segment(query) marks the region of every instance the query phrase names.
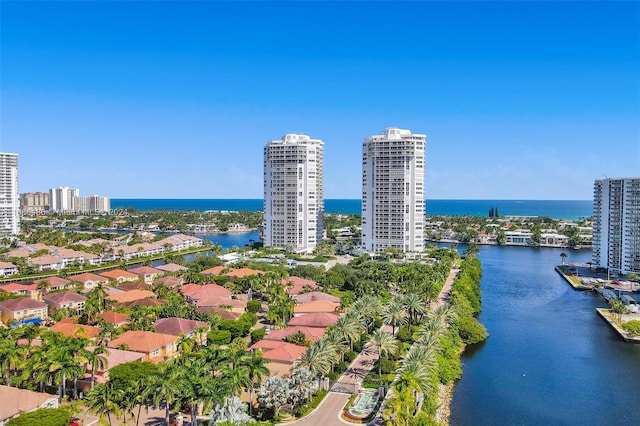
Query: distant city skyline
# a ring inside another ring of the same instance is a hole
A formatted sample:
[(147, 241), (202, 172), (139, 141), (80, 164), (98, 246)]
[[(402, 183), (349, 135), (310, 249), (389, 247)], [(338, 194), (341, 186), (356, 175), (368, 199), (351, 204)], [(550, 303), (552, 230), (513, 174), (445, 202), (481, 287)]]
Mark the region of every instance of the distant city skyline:
[(487, 199), (592, 200), (594, 179), (640, 176), (640, 2), (301, 2), (269, 3), (186, 2), (2, 2), (0, 20), (2, 75), (0, 82), (0, 150), (20, 154), (19, 188), (21, 193), (42, 191), (59, 186), (79, 187), (114, 198), (263, 198), (263, 141), (290, 133), (304, 133), (324, 141), (325, 199), (361, 198), (361, 140), (391, 126), (427, 134), (425, 199)]

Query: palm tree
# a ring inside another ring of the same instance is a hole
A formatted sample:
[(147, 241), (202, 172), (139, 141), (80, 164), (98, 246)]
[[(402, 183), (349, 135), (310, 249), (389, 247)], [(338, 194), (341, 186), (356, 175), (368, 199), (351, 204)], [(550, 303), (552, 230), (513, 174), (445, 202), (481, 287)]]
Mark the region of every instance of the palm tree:
[(403, 299), (403, 303), (405, 308), (408, 313), (409, 317), (409, 325), (414, 325), (418, 317), (422, 315), (426, 310), (427, 306), (425, 301), (421, 297), (415, 293), (407, 293)]
[(101, 417), (106, 415), (109, 424), (112, 424), (110, 415), (113, 413), (117, 416), (119, 413), (119, 408), (117, 402), (118, 400), (122, 399), (122, 391), (115, 388), (111, 382), (99, 385), (93, 390), (88, 393), (87, 398), (87, 404), (95, 413)]
[(249, 390), (250, 401), (249, 410), (250, 415), (252, 415), (252, 409), (254, 402), (254, 393), (256, 385), (260, 385), (265, 376), (270, 374), (268, 368), (264, 365), (270, 361), (264, 358), (263, 358), (260, 351), (251, 351), (242, 358), (241, 357), (240, 364), (245, 369), (247, 377), (250, 381)]
[(104, 370), (108, 367), (108, 363), (107, 359), (105, 355), (109, 355), (109, 351), (103, 346), (99, 345), (92, 350), (88, 350), (86, 354), (85, 354), (91, 367), (91, 389), (94, 389), (95, 376), (95, 372), (100, 370)]
[(395, 300), (388, 305), (383, 314), (382, 318), (384, 322), (392, 327), (392, 334), (395, 335), (396, 326), (397, 327), (406, 323), (407, 319), (407, 313), (401, 304)]
[(566, 265), (565, 264), (565, 261), (568, 256), (568, 254), (564, 252), (563, 251), (560, 255), (562, 262), (562, 266)]
[(373, 332), (370, 342), (369, 340), (366, 345), (367, 348), (372, 349), (376, 351), (378, 355), (378, 373), (379, 377), (382, 373), (381, 371), (382, 361), (382, 356), (393, 352), (397, 350), (397, 341), (393, 335), (379, 329)]
[(18, 346), (13, 338), (6, 338), (1, 340), (0, 341), (0, 370), (3, 374), (7, 386), (10, 386), (10, 380), (11, 374), (16, 370), (18, 365), (25, 359), (26, 347)]
[(300, 367), (305, 368), (310, 371), (319, 378), (319, 385), (323, 375), (326, 375), (331, 369), (332, 365), (332, 361), (336, 359), (336, 352), (334, 348), (327, 339), (322, 338), (308, 348), (306, 352), (299, 357), (296, 367)]
[(336, 329), (344, 336), (345, 340), (349, 342), (350, 350), (353, 350), (353, 343), (359, 340), (362, 332), (364, 331), (364, 327), (361, 322), (360, 319), (355, 312), (349, 311), (348, 313), (339, 318), (335, 326)]

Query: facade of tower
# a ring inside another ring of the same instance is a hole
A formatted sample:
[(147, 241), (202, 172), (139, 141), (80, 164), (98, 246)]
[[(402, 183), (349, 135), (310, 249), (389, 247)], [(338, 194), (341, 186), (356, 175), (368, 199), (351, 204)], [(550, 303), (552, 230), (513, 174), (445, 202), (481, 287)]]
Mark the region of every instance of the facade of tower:
[(593, 266), (606, 268), (610, 271), (623, 274), (632, 273), (640, 274), (640, 178), (608, 178), (594, 181), (594, 202), (593, 209), (594, 213), (592, 259)]
[(18, 235), (20, 230), (19, 203), (18, 180), (18, 154), (8, 153), (0, 153), (0, 236), (5, 237)]
[(362, 165), (362, 248), (369, 252), (382, 252), (389, 247), (406, 252), (415, 251), (420, 252), (424, 250), (424, 234), (425, 196), (424, 187), (426, 134), (412, 134), (409, 130), (394, 128), (387, 128), (381, 134), (368, 137), (363, 141)]
[(77, 209), (77, 199), (79, 196), (79, 190), (77, 189), (66, 187), (60, 187), (56, 188), (51, 188), (49, 191), (50, 210), (57, 212), (75, 212)]
[(297, 253), (310, 253), (323, 238), (323, 215), (324, 209), (323, 172), (324, 142), (302, 134), (287, 134), (280, 140), (272, 140), (264, 147), (264, 245), (293, 251)]

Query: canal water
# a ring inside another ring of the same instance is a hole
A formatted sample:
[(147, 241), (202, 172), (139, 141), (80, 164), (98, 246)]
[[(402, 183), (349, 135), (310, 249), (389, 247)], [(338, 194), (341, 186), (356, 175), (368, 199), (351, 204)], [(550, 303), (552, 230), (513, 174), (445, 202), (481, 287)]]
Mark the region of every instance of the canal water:
[[(640, 346), (622, 342), (595, 312), (595, 307), (605, 307), (606, 303), (594, 294), (574, 291), (552, 268), (561, 262), (561, 249), (481, 246), (479, 256), (482, 262), (483, 274), (481, 283), (483, 311), (478, 318), (487, 327), (490, 337), (486, 342), (468, 348), (463, 357), (463, 377), (454, 389), (450, 422), (456, 425), (640, 425)], [(565, 251), (571, 256), (566, 261), (590, 261), (590, 251)]]

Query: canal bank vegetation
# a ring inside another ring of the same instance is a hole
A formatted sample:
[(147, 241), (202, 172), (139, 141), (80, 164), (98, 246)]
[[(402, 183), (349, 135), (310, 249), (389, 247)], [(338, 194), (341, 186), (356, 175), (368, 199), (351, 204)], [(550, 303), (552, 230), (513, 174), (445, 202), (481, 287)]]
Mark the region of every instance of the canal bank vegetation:
[(451, 395), (446, 387), (452, 387), (462, 374), (460, 357), (466, 345), (478, 343), (486, 339), (488, 334), (485, 328), (475, 318), (481, 310), (480, 278), (482, 273), (480, 261), (471, 254), (462, 261), (458, 275), (453, 284), (447, 304), (436, 309), (428, 311), (417, 325), (410, 325), (410, 336), (409, 340), (399, 332), (398, 338), (403, 340), (404, 345), (411, 344), (399, 361), (395, 379), (390, 390), (391, 394), (385, 405), (383, 416), (389, 425), (434, 425), (448, 422), (440, 413), (444, 407), (448, 409), (449, 401), (443, 399), (443, 395)]

